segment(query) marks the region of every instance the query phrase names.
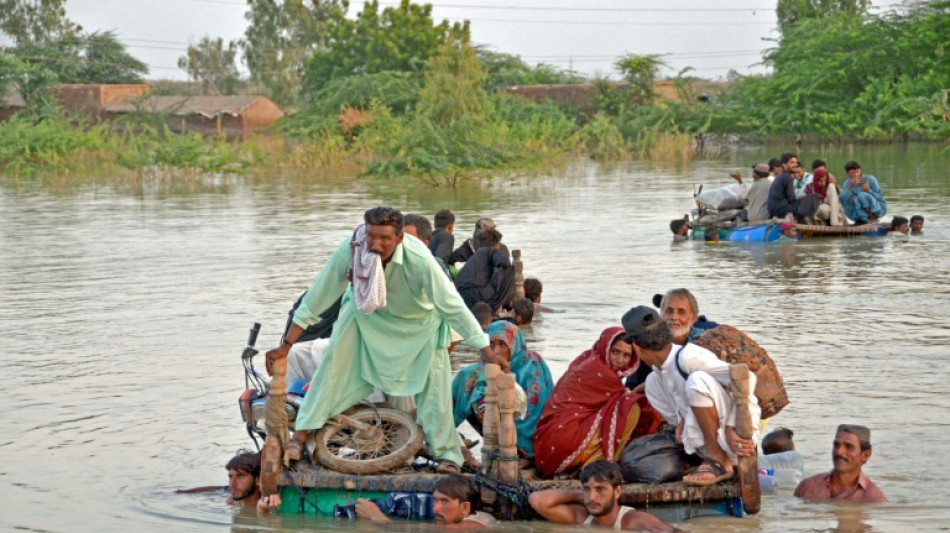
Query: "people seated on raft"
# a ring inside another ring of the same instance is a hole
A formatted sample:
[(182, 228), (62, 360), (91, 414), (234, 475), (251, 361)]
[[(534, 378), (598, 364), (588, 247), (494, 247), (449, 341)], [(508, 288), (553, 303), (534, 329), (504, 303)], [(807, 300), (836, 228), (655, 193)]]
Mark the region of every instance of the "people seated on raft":
[[(717, 327), (718, 323), (708, 320), (705, 315), (700, 314), (696, 297), (687, 289), (683, 288), (669, 290), (665, 295), (655, 294), (652, 301), (654, 306), (660, 309), (660, 313), (663, 319), (669, 327), (673, 337), (673, 342), (679, 345), (684, 345), (694, 340), (707, 330)], [(642, 385), (652, 370), (648, 364), (641, 364), (638, 370), (626, 380), (626, 386), (639, 392), (643, 391)]]
[(780, 225), (781, 235), (776, 240), (776, 242), (798, 242), (799, 238), (800, 238), (794, 223), (790, 222), (782, 222)]
[(671, 220), (670, 225), (670, 229), (673, 234), (673, 242), (680, 242), (688, 240), (689, 227), (685, 218)]
[(658, 532), (681, 532), (648, 513), (639, 511), (619, 503), (622, 490), (623, 478), (618, 464), (603, 460), (599, 460), (588, 465), (581, 471), (580, 480), (583, 486), (582, 491), (551, 489), (533, 492), (529, 497), (529, 503), (533, 509), (545, 518), (555, 523), (602, 526), (618, 530), (628, 530)]
[(849, 161), (844, 165), (849, 178), (842, 186), (842, 191), (839, 196), (839, 200), (845, 211), (846, 216), (858, 225), (876, 222), (887, 213), (887, 206), (881, 189), (876, 178), (872, 175), (862, 173), (860, 164), (856, 161)]
[(820, 159), (814, 159), (811, 166), (812, 176), (819, 169), (824, 169), (827, 173), (828, 179), (828, 183), (836, 185), (836, 189), (838, 188), (836, 179), (834, 175), (828, 170), (827, 165), (825, 161)]
[[(447, 529), (480, 529), (494, 526), (497, 522), (493, 516), (487, 513), (474, 510), (477, 503), (478, 495), (477, 490), (466, 477), (456, 474), (441, 478), (435, 483), (432, 494), (433, 504), (434, 522)], [(395, 523), (390, 517), (385, 514), (375, 502), (362, 498), (358, 498), (354, 507), (358, 518), (368, 519), (378, 523)]]
[[(495, 356), (510, 362), (510, 370), (528, 399), (525, 417), (515, 420), (519, 455), (525, 460), (521, 466), (528, 466), (534, 457), (532, 438), (543, 409), (554, 386), (552, 376), (546, 363), (538, 352), (528, 350), (521, 331), (518, 327), (509, 321), (500, 320), (491, 324), (488, 329), (490, 348)], [(487, 384), (485, 374), (485, 363), (479, 363), (462, 368), (452, 381), (452, 391), (454, 406), (453, 412), (455, 425), (459, 425), (466, 420), (481, 434), (484, 414), (484, 397)]]
[(800, 198), (805, 195), (804, 188), (813, 181), (813, 175), (807, 172), (804, 166), (799, 162), (792, 171), (792, 176), (794, 180), (794, 193), (796, 198)]
[(907, 237), (910, 230), (910, 225), (907, 218), (899, 216), (895, 216), (892, 220), (890, 230), (887, 235), (890, 237)]
[(814, 222), (821, 225), (842, 226), (846, 223), (844, 210), (840, 203), (836, 186), (832, 176), (825, 169), (820, 167), (814, 171), (812, 182), (806, 185), (804, 189), (804, 195), (817, 194), (820, 200), (820, 204), (814, 216)]
[(783, 172), (783, 167), (782, 162), (780, 158), (771, 158), (768, 163), (772, 180), (773, 181), (779, 174)]
[(749, 376), (749, 407), (752, 425), (755, 431), (751, 439), (743, 439), (735, 432), (736, 406), (726, 387), (731, 387), (730, 364), (717, 358), (712, 352), (693, 344), (680, 346), (673, 343), (673, 335), (669, 327), (652, 308), (641, 306), (629, 310), (621, 319), (628, 338), (641, 361), (653, 367), (653, 372), (648, 376), (645, 389), (650, 403), (675, 430), (676, 440), (683, 445), (687, 453), (700, 455), (703, 459), (700, 466), (682, 479), (684, 483), (699, 486), (711, 485), (734, 476), (736, 457), (755, 454), (761, 411), (754, 393), (755, 383), (754, 373)]
[(808, 478), (802, 481), (795, 490), (794, 496), (802, 498), (837, 499), (875, 503), (888, 501), (883, 492), (863, 473), (862, 468), (871, 456), (870, 430), (866, 426), (851, 424), (841, 424), (837, 428), (833, 444), (832, 457), (834, 466), (831, 471)]
[(465, 262), (454, 283), (459, 294), (470, 308), (478, 302), (486, 302), (493, 310), (497, 310), (507, 303), (514, 288), (515, 274), (507, 249), (501, 249), (501, 235), (496, 229), (486, 229), (481, 232), (479, 239), (480, 248)]
[(454, 237), (453, 232), (455, 219), (455, 215), (449, 210), (444, 209), (437, 212), (434, 219), (435, 223), (435, 229), (428, 244), (429, 248), (433, 255), (439, 258), (447, 265), (449, 257), (454, 249)]
[(924, 217), (920, 215), (913, 215), (910, 220), (910, 235), (917, 236), (923, 235)]
[(642, 364), (625, 338), (623, 327), (611, 327), (604, 330), (592, 347), (579, 355), (560, 378), (544, 408), (533, 439), (536, 467), (546, 477), (571, 473), (599, 459), (618, 461), (621, 452), (629, 441), (640, 436), (655, 433), (663, 423), (662, 417), (652, 408), (644, 395), (627, 389), (623, 381), (635, 372)]
[[(763, 221), (769, 219), (768, 208), (768, 196), (772, 181), (769, 171), (769, 165), (766, 163), (756, 163), (752, 168), (752, 172), (754, 180), (752, 185), (749, 188), (749, 195), (748, 202), (745, 209), (745, 220), (752, 221)], [(741, 183), (741, 175), (738, 171), (731, 175)]]
[(793, 173), (799, 165), (797, 154), (790, 152), (782, 153), (781, 161), (783, 170), (775, 179), (770, 188), (768, 198), (768, 205), (769, 217), (785, 218), (790, 215), (801, 221), (812, 218), (819, 207), (819, 198), (816, 194), (808, 195), (797, 198), (795, 194)]
[(532, 301), (534, 304), (536, 314), (548, 312), (553, 312), (553, 309), (547, 307), (541, 304), (543, 288), (541, 281), (536, 278), (526, 278), (523, 283), (523, 286), (525, 297)]
[[(480, 238), (482, 231), (489, 229), (497, 229), (493, 219), (485, 217), (477, 220), (472, 238), (467, 239), (450, 254), (447, 264), (452, 265), (459, 262), (464, 263), (475, 254), (482, 245)], [(500, 248), (506, 255), (511, 256), (505, 244), (500, 244)]]

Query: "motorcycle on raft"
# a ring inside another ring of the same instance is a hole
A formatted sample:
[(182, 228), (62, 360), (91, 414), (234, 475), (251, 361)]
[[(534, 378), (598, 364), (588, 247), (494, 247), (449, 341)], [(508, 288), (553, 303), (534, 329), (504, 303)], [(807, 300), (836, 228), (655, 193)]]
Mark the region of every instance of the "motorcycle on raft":
[[(374, 474), (409, 464), (423, 445), (422, 431), (410, 414), (392, 408), (390, 404), (366, 402), (355, 406), (330, 419), (311, 436), (314, 447), (312, 461), (337, 472), (360, 475)], [(239, 399), (240, 412), (248, 433), (260, 451), (258, 439), (265, 440), (266, 399), (270, 391), (270, 381), (254, 368), (253, 358), (260, 353), (254, 346), (262, 325), (255, 322), (241, 356), (245, 377), (245, 390)], [(287, 384), (285, 407), (290, 431), (294, 430), (293, 426), (296, 416), (310, 383), (304, 380), (295, 380)]]

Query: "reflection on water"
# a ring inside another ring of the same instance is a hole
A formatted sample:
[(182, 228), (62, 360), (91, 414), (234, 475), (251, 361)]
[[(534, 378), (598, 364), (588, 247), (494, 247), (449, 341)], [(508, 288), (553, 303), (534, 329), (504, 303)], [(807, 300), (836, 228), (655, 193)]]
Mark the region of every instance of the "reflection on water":
[[(730, 162), (693, 162), (687, 169), (637, 163), (601, 167), (580, 162), (561, 175), (530, 178), (501, 176), (455, 190), (422, 188), (415, 182), (363, 180), (341, 183), (216, 178), (187, 185), (149, 181), (122, 187), (101, 183), (63, 188), (0, 181), (0, 327), (8, 379), (0, 451), (0, 481), (4, 486), (0, 528), (42, 531), (278, 530), (327, 529), (376, 530), (376, 526), (309, 517), (261, 518), (227, 508), (223, 494), (177, 495), (173, 489), (226, 481), (223, 465), (238, 448), (249, 446), (235, 402), (244, 385), (238, 357), (251, 321), (262, 321), (261, 347), (276, 343), (290, 305), (369, 206), (383, 203), (430, 215), (445, 207), (457, 213), (457, 237), (465, 238), (479, 216), (493, 216), (509, 246), (524, 249), (525, 273), (544, 281), (544, 302), (561, 312), (544, 315), (526, 334), (529, 344), (547, 358), (555, 377), (630, 306), (649, 303), (652, 294), (683, 285), (696, 291), (704, 314), (748, 331), (778, 361), (793, 403), (771, 423), (792, 428), (810, 475), (829, 469), (832, 433), (840, 421), (870, 425), (876, 447), (866, 470), (893, 503), (853, 509), (796, 500), (788, 490), (765, 498), (761, 515), (747, 520), (697, 519), (683, 526), (692, 531), (925, 531), (950, 521), (945, 503), (950, 487), (940, 463), (948, 429), (946, 345), (950, 344), (950, 267), (946, 208), (950, 186), (943, 176), (947, 157), (934, 146), (840, 148), (822, 153), (834, 172), (852, 157), (882, 181), (892, 214), (926, 216), (926, 237), (903, 241), (865, 238), (814, 240), (791, 245), (671, 244), (667, 220), (690, 211), (692, 184), (727, 185), (729, 172), (780, 152), (780, 148), (735, 153)], [(505, 529), (568, 531), (551, 524), (515, 524)], [(475, 358), (472, 350), (462, 350), (452, 363), (456, 369)]]

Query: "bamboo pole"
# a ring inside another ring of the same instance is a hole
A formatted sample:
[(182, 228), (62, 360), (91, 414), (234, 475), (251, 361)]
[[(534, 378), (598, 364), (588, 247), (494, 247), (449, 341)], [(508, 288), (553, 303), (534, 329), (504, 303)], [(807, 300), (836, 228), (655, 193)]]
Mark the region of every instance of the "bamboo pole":
[(273, 378), (270, 383), (268, 395), (266, 402), (266, 416), (265, 427), (267, 434), (261, 453), (261, 467), (260, 478), (262, 495), (267, 496), (275, 494), (279, 491), (279, 483), (282, 467), (287, 461), (285, 454), (288, 442), (288, 426), (286, 408), (286, 380), (287, 362), (286, 358), (275, 359), (272, 365)]
[[(485, 372), (486, 386), (484, 400), (485, 410), (483, 420), (483, 427), (482, 466), (487, 469), (483, 474), (491, 479), (496, 477), (495, 473), (498, 468), (493, 456), (497, 453), (499, 442), (499, 427), (500, 423), (497, 391), (495, 377), (501, 374), (501, 368), (496, 364), (486, 364)], [(496, 492), (483, 486), (481, 490), (481, 497), (483, 505), (490, 509), (494, 506), (496, 499)]]
[[(749, 410), (749, 396), (750, 392), (749, 379), (749, 367), (744, 363), (730, 365), (730, 376), (733, 384), (732, 393), (736, 411), (735, 431), (739, 437), (746, 439), (752, 438), (754, 431), (751, 414)], [(757, 456), (754, 449), (752, 456), (739, 456), (737, 466), (744, 511), (749, 514), (759, 513), (761, 496), (758, 477)]]

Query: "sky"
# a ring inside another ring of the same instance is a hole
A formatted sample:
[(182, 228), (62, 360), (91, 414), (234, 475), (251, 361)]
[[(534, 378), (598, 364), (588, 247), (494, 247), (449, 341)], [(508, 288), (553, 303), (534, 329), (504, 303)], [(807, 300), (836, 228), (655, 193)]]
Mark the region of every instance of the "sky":
[[(588, 76), (618, 77), (612, 62), (626, 54), (658, 54), (668, 66), (660, 74), (671, 77), (688, 67), (690, 75), (710, 79), (722, 79), (732, 70), (742, 75), (767, 72), (761, 62), (763, 50), (774, 46), (777, 35), (775, 0), (585, 0), (437, 0), (432, 3), (434, 20), (471, 21), (472, 40), (494, 51), (518, 55), (529, 64), (545, 63), (564, 69), (572, 69)], [(246, 25), (246, 2), (241, 0), (67, 0), (67, 16), (88, 31), (115, 31), (130, 53), (150, 66), (150, 79), (188, 79), (176, 63), (190, 45), (207, 36), (228, 41), (242, 38)], [(898, 4), (900, 0), (875, 0), (872, 6), (882, 10)], [(350, 16), (362, 9), (363, 1), (351, 0)], [(398, 5), (398, 0), (379, 0), (382, 8)]]

